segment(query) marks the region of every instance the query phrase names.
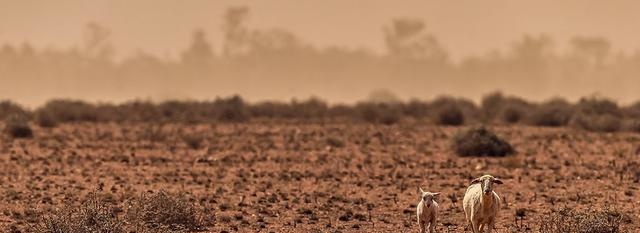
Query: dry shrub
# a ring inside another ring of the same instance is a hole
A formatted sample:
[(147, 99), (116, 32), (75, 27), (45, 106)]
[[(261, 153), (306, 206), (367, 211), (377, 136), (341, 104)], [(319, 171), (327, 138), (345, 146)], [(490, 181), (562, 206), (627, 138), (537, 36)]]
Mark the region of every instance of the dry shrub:
[(614, 132), (620, 130), (622, 125), (622, 113), (615, 102), (610, 100), (596, 97), (591, 97), (589, 98), (582, 98), (576, 106), (576, 112), (571, 122), (574, 126), (590, 131), (601, 132)]
[(12, 115), (5, 120), (5, 132), (11, 136), (11, 137), (18, 138), (29, 138), (33, 137), (33, 132), (28, 123), (28, 119), (26, 116), (22, 115)]
[(481, 112), (486, 121), (487, 120), (495, 119), (497, 115), (501, 112), (504, 107), (506, 98), (505, 98), (501, 92), (494, 92), (484, 96), (481, 101)]
[(533, 111), (534, 105), (522, 99), (514, 97), (510, 97), (505, 100), (503, 107), (500, 110), (499, 115), (500, 113), (500, 121), (511, 124), (521, 122)]
[(148, 195), (143, 195), (133, 203), (127, 213), (127, 219), (131, 224), (135, 226), (138, 231), (149, 230), (153, 232), (159, 231), (184, 232), (193, 232), (203, 230), (204, 226), (201, 217), (201, 212), (183, 195), (170, 193), (166, 191), (162, 190), (154, 194)]
[(186, 145), (190, 148), (194, 150), (200, 149), (201, 148), (205, 138), (203, 135), (199, 134), (187, 134), (183, 136), (182, 137), (182, 138)]
[(66, 206), (59, 210), (43, 218), (43, 221), (35, 227), (34, 232), (39, 233), (125, 233), (122, 221), (118, 217), (114, 210), (109, 207), (106, 201), (100, 198), (95, 194), (90, 194), (88, 199), (78, 207)]
[[(437, 99), (431, 103), (431, 107), (435, 114), (435, 121), (437, 124), (444, 125), (458, 126), (464, 124), (466, 119), (465, 114), (463, 109), (463, 105), (467, 105), (467, 109), (469, 104), (462, 100), (458, 100), (453, 98), (447, 97), (442, 97)], [(473, 106), (472, 102), (470, 106)]]
[(336, 148), (341, 148), (345, 146), (345, 141), (337, 137), (329, 136), (331, 137), (327, 137), (326, 141), (329, 146)]
[(367, 122), (378, 124), (384, 124), (389, 125), (397, 123), (401, 120), (402, 115), (401, 106), (396, 104), (374, 103), (359, 103), (356, 107), (362, 119)]
[(27, 110), (24, 109), (19, 105), (7, 100), (3, 100), (5, 101), (0, 101), (0, 120), (1, 120), (14, 115), (22, 115), (27, 116), (28, 114)]
[(272, 118), (297, 119), (306, 119), (323, 118), (328, 115), (329, 108), (327, 103), (317, 98), (312, 98), (302, 101), (293, 100), (289, 103), (275, 102), (263, 102), (249, 106), (250, 115), (253, 117)]
[(613, 210), (591, 211), (586, 211), (582, 212), (566, 208), (559, 211), (552, 212), (550, 215), (546, 215), (538, 222), (541, 233), (617, 233), (630, 232), (622, 228), (623, 223), (629, 223), (631, 220), (627, 215)]
[(509, 155), (515, 152), (512, 146), (506, 141), (500, 138), (492, 132), (484, 127), (474, 127), (461, 131), (454, 136), (452, 146), (456, 154), (460, 156), (484, 156), (501, 157)]
[(629, 120), (627, 125), (626, 128), (628, 130), (634, 132), (640, 133), (640, 119), (631, 119), (633, 120)]
[(35, 119), (34, 119), (36, 123), (37, 124), (41, 127), (46, 128), (50, 128), (55, 127), (59, 124), (58, 123), (51, 114), (50, 112), (44, 111), (40, 111), (35, 114)]
[(577, 113), (572, 120), (572, 125), (589, 131), (598, 132), (615, 132), (621, 129), (622, 125), (622, 119), (614, 115), (609, 114), (597, 115), (592, 115), (581, 113)]
[(428, 116), (428, 112), (429, 104), (425, 102), (417, 100), (412, 100), (407, 103), (403, 105), (403, 114), (407, 116), (409, 116), (418, 119), (424, 118)]
[(319, 99), (315, 98), (311, 98), (307, 100), (299, 102), (295, 100), (292, 101), (290, 105), (295, 117), (304, 119), (317, 118), (323, 118), (327, 115), (328, 107), (327, 103)]
[(241, 97), (237, 96), (233, 96), (229, 98), (217, 99), (213, 104), (213, 106), (216, 111), (216, 119), (223, 122), (244, 122), (249, 120), (250, 116), (249, 110), (244, 101)]
[(36, 115), (47, 115), (57, 122), (81, 122), (79, 121), (95, 122), (99, 120), (99, 114), (95, 106), (91, 104), (82, 101), (68, 100), (53, 100), (48, 102), (42, 107), (36, 110)]
[(546, 126), (553, 127), (564, 126), (568, 124), (573, 114), (573, 109), (572, 105), (563, 99), (553, 99), (535, 107), (528, 119), (530, 124), (537, 126)]
[(510, 104), (501, 109), (500, 116), (501, 114), (501, 119), (503, 122), (511, 124), (520, 122), (521, 120), (525, 118), (528, 111), (529, 110), (525, 107), (521, 105), (514, 104)]

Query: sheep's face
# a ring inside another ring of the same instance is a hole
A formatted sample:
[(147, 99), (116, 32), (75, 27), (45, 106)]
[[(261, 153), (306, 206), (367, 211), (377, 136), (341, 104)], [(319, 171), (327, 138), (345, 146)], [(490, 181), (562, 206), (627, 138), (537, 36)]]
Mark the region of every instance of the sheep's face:
[(421, 197), (422, 202), (426, 207), (430, 207), (432, 203), (439, 194), (440, 193), (435, 193), (427, 192), (423, 191), (420, 187)]
[(479, 183), (481, 185), (481, 189), (484, 195), (489, 195), (492, 193), (493, 189), (493, 184), (500, 184), (504, 183), (501, 180), (490, 175), (485, 175), (483, 176), (475, 179), (470, 183), (473, 184), (477, 184)]

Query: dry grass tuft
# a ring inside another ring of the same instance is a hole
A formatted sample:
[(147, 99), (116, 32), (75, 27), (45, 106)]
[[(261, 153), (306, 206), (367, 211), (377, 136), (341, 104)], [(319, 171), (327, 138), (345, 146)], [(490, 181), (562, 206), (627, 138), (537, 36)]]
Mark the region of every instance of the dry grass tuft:
[(183, 195), (170, 193), (166, 191), (162, 190), (154, 194), (148, 195), (143, 195), (133, 203), (127, 213), (127, 220), (135, 226), (138, 231), (145, 230), (161, 231), (182, 232), (194, 232), (203, 230), (204, 226), (202, 222), (200, 211)]
[(593, 211), (586, 211), (582, 212), (566, 208), (559, 211), (554, 212), (549, 215), (545, 215), (538, 223), (540, 228), (540, 233), (619, 233), (630, 232), (623, 229), (622, 225), (631, 221), (628, 216), (620, 212), (611, 210)]

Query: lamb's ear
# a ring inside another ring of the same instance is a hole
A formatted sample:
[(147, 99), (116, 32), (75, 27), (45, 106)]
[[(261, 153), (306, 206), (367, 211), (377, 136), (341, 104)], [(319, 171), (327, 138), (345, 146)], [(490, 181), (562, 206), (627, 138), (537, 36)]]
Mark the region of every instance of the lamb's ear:
[(475, 178), (477, 179), (472, 180), (470, 184), (476, 184), (481, 182), (480, 178)]
[(437, 196), (441, 194), (438, 192), (435, 193), (432, 193), (433, 196)]
[(420, 186), (419, 189), (420, 193), (424, 193), (425, 192)]
[(501, 179), (496, 178), (494, 180), (493, 178), (493, 183), (499, 184), (503, 184), (503, 181), (499, 180)]

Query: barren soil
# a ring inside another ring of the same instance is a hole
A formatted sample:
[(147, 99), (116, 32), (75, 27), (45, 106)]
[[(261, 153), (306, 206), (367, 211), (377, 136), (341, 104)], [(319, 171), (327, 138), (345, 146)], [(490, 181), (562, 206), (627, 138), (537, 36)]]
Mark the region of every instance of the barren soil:
[[(640, 155), (636, 154), (640, 135), (627, 133), (604, 134), (590, 133), (568, 128), (539, 128), (520, 126), (497, 126), (492, 128), (497, 134), (512, 143), (517, 151), (515, 156), (500, 158), (481, 158), (459, 157), (452, 153), (449, 140), (463, 127), (443, 127), (415, 124), (388, 126), (361, 124), (307, 124), (262, 122), (239, 124), (164, 125), (70, 124), (51, 129), (35, 128), (35, 137), (31, 139), (12, 139), (4, 134), (0, 140), (1, 229), (13, 226), (23, 230), (40, 221), (43, 215), (67, 203), (78, 204), (91, 192), (97, 190), (110, 198), (112, 204), (126, 212), (128, 202), (144, 192), (164, 189), (174, 192), (184, 192), (202, 209), (210, 232), (418, 232), (414, 206), (419, 202), (418, 187), (434, 192), (440, 192), (440, 218), (437, 228), (439, 232), (463, 232), (466, 226), (461, 199), (470, 180), (483, 174), (492, 174), (505, 182), (495, 189), (504, 201), (497, 224), (497, 232), (525, 232), (527, 227), (536, 231), (537, 224), (552, 210), (567, 207), (578, 209), (600, 209), (608, 206), (629, 215), (631, 232), (639, 232), (640, 196), (638, 189), (640, 174)], [(526, 211), (524, 221), (516, 223), (515, 211), (522, 208)], [(185, 144), (185, 137), (191, 137), (193, 145)], [(203, 141), (197, 146), (198, 137)]]

